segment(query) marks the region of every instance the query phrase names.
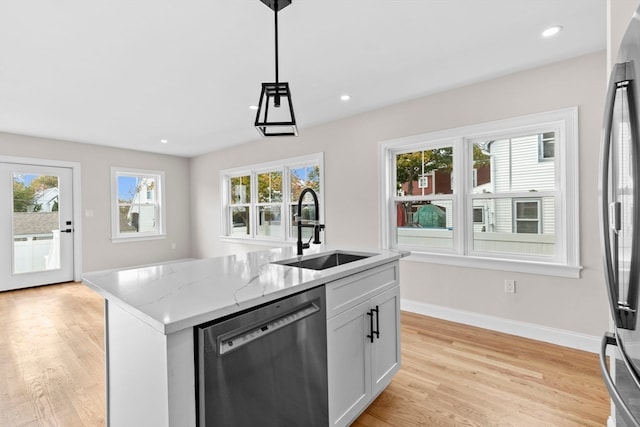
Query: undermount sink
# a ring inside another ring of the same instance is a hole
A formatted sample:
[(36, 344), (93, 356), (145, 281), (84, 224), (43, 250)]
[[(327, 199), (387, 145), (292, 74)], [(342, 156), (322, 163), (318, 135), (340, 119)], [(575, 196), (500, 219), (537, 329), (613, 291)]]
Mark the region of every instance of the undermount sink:
[(373, 256), (373, 254), (360, 253), (341, 251), (333, 251), (325, 253), (280, 261), (273, 262), (273, 264), (278, 264), (293, 267), (303, 268), (317, 270), (324, 270), (330, 268), (339, 266)]

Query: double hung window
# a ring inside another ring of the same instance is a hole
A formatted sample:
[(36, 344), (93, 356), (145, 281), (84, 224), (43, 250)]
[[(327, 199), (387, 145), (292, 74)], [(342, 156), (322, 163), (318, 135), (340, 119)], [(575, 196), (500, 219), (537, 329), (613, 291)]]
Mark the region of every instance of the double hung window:
[[(257, 241), (288, 241), (297, 239), (297, 229), (295, 222), (297, 215), (299, 195), (306, 188), (311, 188), (317, 193), (319, 200), (323, 201), (322, 186), (322, 178), (323, 154), (316, 154), (221, 171), (221, 192), (223, 201), (222, 222), (222, 236), (228, 238), (236, 238)], [(301, 206), (301, 219), (312, 219), (316, 216), (312, 199), (305, 197)], [(307, 237), (311, 231), (305, 228), (303, 237)], [(322, 209), (319, 217), (323, 219)]]
[(165, 236), (163, 220), (164, 216), (163, 193), (164, 172), (118, 168), (114, 167), (111, 171), (112, 177), (112, 240), (156, 238)]
[(382, 236), (385, 247), (407, 249), (429, 261), (576, 277), (579, 273), (577, 203), (577, 109), (567, 109), (388, 141), (380, 145), (383, 177)]

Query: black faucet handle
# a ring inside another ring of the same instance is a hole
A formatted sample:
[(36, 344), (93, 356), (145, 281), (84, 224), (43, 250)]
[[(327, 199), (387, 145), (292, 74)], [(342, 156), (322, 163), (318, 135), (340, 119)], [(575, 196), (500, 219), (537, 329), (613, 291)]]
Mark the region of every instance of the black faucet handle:
[(320, 231), (325, 229), (325, 225), (323, 224), (316, 224), (314, 227), (314, 239), (313, 244), (319, 244), (321, 243), (320, 238)]

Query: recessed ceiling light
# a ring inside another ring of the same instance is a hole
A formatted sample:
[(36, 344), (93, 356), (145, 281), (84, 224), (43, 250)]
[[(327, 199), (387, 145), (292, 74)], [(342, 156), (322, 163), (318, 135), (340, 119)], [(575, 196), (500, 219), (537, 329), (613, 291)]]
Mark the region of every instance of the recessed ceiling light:
[(342, 95), (341, 95), (340, 99), (343, 101), (347, 101), (350, 100), (350, 95), (346, 94)]
[(551, 37), (559, 33), (563, 28), (562, 26), (553, 26), (546, 29), (542, 32), (542, 36), (545, 37)]
[(257, 110), (258, 108), (258, 106), (254, 105), (249, 106), (249, 109), (252, 110)]
[(163, 144), (167, 144), (168, 142), (168, 140), (166, 139), (162, 139), (159, 141)]

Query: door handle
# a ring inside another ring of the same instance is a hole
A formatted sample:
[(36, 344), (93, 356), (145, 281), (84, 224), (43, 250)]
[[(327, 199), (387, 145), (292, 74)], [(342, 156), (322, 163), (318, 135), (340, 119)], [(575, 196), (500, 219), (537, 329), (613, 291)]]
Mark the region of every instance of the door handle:
[(69, 228), (62, 230), (59, 231), (62, 233), (70, 233), (74, 231), (73, 229)]

